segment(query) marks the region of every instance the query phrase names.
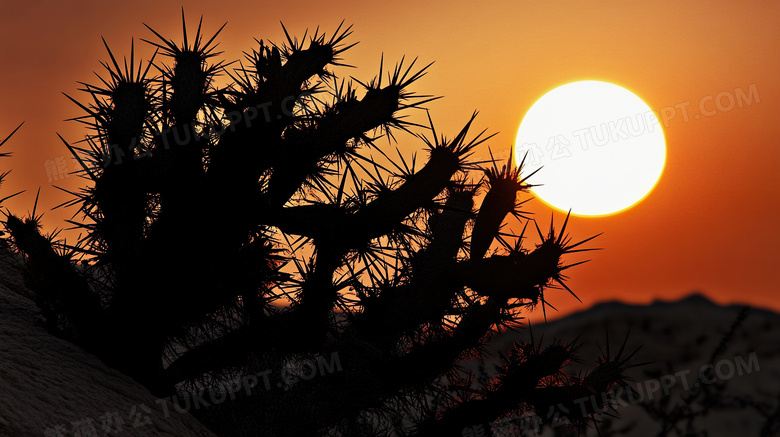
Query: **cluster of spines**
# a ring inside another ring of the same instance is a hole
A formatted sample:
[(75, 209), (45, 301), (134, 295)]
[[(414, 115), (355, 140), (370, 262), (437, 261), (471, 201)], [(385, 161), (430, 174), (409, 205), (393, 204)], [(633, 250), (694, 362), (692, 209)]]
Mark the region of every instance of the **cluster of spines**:
[[(361, 99), (354, 85), (334, 82), (331, 102), (321, 100), (322, 84), (310, 84), (311, 77), (336, 78), (328, 66), (339, 66), (351, 28), (338, 29), (330, 39), (316, 31), (307, 45), (288, 36), (285, 46), (260, 44), (231, 75), (235, 86), (215, 90), (212, 79), (226, 68), (225, 63), (207, 64), (216, 54), (214, 41), (224, 26), (204, 43), (200, 23), (191, 46), (184, 26), (182, 47), (151, 29), (161, 42), (147, 41), (175, 62), (174, 68), (158, 65), (153, 57), (143, 72), (131, 52), (130, 66), (122, 69), (110, 49), (109, 79), (84, 88), (94, 102), (91, 107), (76, 102), (88, 114), (78, 118), (94, 131), (85, 148), (68, 145), (95, 186), (73, 195), (87, 223), (72, 221), (89, 234), (73, 251), (94, 256), (96, 268), (108, 269), (117, 298), (108, 306), (129, 305), (118, 320), (124, 324), (141, 315), (143, 303), (156, 305), (146, 323), (179, 311), (177, 318), (156, 321), (158, 350), (173, 338), (185, 341), (192, 324), (215, 323), (215, 314), (227, 307), (241, 309), (239, 327), (220, 331), (175, 359), (160, 378), (175, 383), (276, 358), (262, 358), (270, 350), (273, 356), (338, 350), (350, 367), (337, 376), (312, 382), (316, 388), (343, 394), (367, 384), (376, 388), (332, 413), (335, 418), (356, 414), (363, 408), (380, 408), (384, 401), (421, 385), (433, 391), (436, 377), (446, 375), (457, 385), (457, 364), (463, 357), (481, 357), (489, 334), (518, 324), (518, 302), (547, 303), (543, 290), (556, 285), (566, 288), (562, 256), (582, 250), (565, 233), (569, 216), (558, 233), (552, 226), (533, 251), (522, 248), (523, 237), (503, 233), (506, 216), (528, 220), (518, 196), (531, 188), (512, 158), (499, 170), (496, 163), (478, 183), (469, 182), (469, 174), (480, 166), (470, 159), (475, 149), (492, 137), (483, 131), (468, 140), (476, 112), (451, 141), (437, 134), (429, 115), (431, 137), (417, 134), (429, 150), (428, 162), (417, 170), (416, 159), (391, 159), (375, 141), (377, 131), (393, 139), (392, 130), (418, 127), (398, 112), (421, 107), (436, 97), (416, 95), (407, 89), (429, 69), (399, 62), (382, 85), (382, 59), (379, 77), (364, 83)], [(506, 364), (506, 373), (483, 396), (502, 400), (500, 412), (510, 408), (507, 388), (538, 383), (550, 374), (528, 379), (521, 371), (536, 363), (553, 374), (573, 355), (571, 346), (556, 344), (545, 349), (520, 348)], [(229, 211), (223, 222), (205, 229), (192, 216), (203, 212), (197, 199), (207, 199)], [(219, 115), (238, 111), (246, 116), (249, 107), (270, 103), (270, 118), (252, 125)], [(200, 282), (183, 276), (194, 261), (200, 273), (221, 271), (226, 281), (213, 277)], [(132, 276), (143, 268), (169, 277), (156, 284)], [(458, 425), (488, 416), (459, 414), (465, 403), (440, 414), (458, 416)], [(294, 248), (308, 244), (316, 250), (307, 263), (298, 260)], [(268, 304), (284, 296), (294, 302), (288, 310), (277, 311)], [(292, 114), (279, 109), (288, 96), (299, 105)], [(224, 190), (235, 191), (239, 204), (220, 197)], [(349, 322), (334, 326), (333, 312), (341, 312)], [(626, 361), (618, 358), (617, 373), (604, 380), (618, 379)], [(296, 264), (296, 273), (281, 273), (284, 263)], [(381, 164), (366, 153), (377, 152), (388, 162)], [(146, 77), (152, 65), (161, 73), (157, 78)], [(180, 265), (162, 265), (168, 254)], [(172, 136), (190, 139), (177, 147)], [(300, 389), (283, 397), (305, 396)], [(280, 253), (292, 235), (300, 236)], [(431, 424), (421, 421), (420, 431)]]

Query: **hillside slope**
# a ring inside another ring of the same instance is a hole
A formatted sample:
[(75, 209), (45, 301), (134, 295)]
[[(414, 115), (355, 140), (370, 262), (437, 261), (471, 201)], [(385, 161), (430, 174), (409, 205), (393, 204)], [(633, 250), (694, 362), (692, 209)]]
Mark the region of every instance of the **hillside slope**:
[[(586, 369), (605, 351), (609, 333), (609, 352), (614, 355), (626, 338), (626, 350), (631, 351), (640, 348), (632, 361), (652, 363), (630, 369), (630, 386), (643, 391), (638, 403), (628, 399), (610, 413), (620, 417), (601, 423), (601, 435), (657, 436), (662, 428), (662, 423), (639, 404), (650, 403), (667, 410), (694, 389), (699, 372), (709, 364), (715, 365), (717, 381), (713, 386), (724, 387), (723, 399), (747, 399), (764, 408), (765, 412), (776, 412), (780, 398), (780, 314), (753, 308), (721, 353), (710, 363), (710, 358), (739, 313), (742, 307), (717, 305), (698, 294), (676, 302), (655, 302), (650, 305), (630, 305), (617, 302), (605, 303), (549, 323), (532, 327), (534, 342), (547, 345), (555, 338), (580, 344), (581, 368)], [(42, 318), (22, 280), (19, 260), (0, 246), (0, 437), (51, 436), (214, 436), (189, 414), (180, 414), (154, 397), (143, 387), (72, 344), (49, 334), (41, 327)], [(737, 408), (729, 404), (713, 407), (708, 415), (695, 419), (694, 431), (706, 431), (709, 437), (732, 436), (759, 436), (767, 419), (754, 408)], [(493, 355), (483, 370), (489, 374), (501, 351), (506, 351), (514, 341), (531, 341), (528, 326), (494, 338), (487, 350)], [(527, 423), (514, 418), (497, 425), (498, 435), (517, 435), (525, 427), (527, 435), (534, 435)], [(542, 430), (542, 436), (567, 435), (559, 428)], [(665, 376), (669, 387), (655, 387)], [(473, 361), (468, 368), (477, 373), (479, 367)], [(775, 427), (763, 435), (779, 435)], [(573, 363), (570, 370), (577, 372), (580, 364)], [(587, 435), (597, 435), (594, 428)], [(681, 435), (671, 431), (667, 435)]]
[[(495, 363), (499, 351), (505, 351), (515, 340), (530, 341), (532, 331), (535, 342), (547, 345), (555, 338), (568, 342), (577, 339), (583, 363), (570, 365), (572, 370), (587, 369), (606, 349), (608, 334), (610, 354), (614, 356), (625, 339), (627, 351), (639, 350), (633, 359), (634, 363), (651, 362), (628, 371), (633, 380), (629, 385), (637, 391), (631, 399), (623, 392), (623, 400), (611, 413), (619, 418), (601, 417), (609, 420), (601, 426), (602, 435), (657, 436), (662, 429), (662, 422), (638, 404), (649, 403), (668, 411), (686, 395), (697, 389), (698, 374), (712, 364), (716, 380), (711, 387), (723, 387), (721, 399), (727, 402), (712, 407), (707, 415), (696, 417), (693, 431), (706, 431), (708, 436), (760, 436), (767, 418), (751, 406), (738, 406), (737, 399), (752, 401), (777, 418), (780, 399), (780, 315), (766, 310), (751, 308), (747, 317), (725, 344), (725, 349), (711, 361), (711, 357), (742, 309), (738, 306), (720, 306), (700, 295), (695, 294), (676, 302), (657, 301), (649, 305), (632, 305), (616, 302), (603, 303), (586, 310), (549, 323), (522, 328), (517, 332), (508, 332), (494, 339), (490, 348), (495, 357), (490, 361)], [(776, 424), (763, 435), (780, 435)], [(666, 436), (682, 435), (672, 430)], [(594, 428), (587, 435), (598, 435)], [(548, 428), (544, 435), (554, 435)], [(623, 433), (609, 433), (623, 428)]]
[(117, 436), (214, 436), (189, 414), (180, 414), (170, 407), (167, 415), (162, 401), (158, 401), (148, 390), (128, 377), (104, 365), (101, 361), (72, 344), (49, 334), (40, 326), (42, 318), (36, 305), (30, 300), (31, 292), (24, 287), (19, 268), (19, 261), (2, 246), (0, 250), (0, 437)]

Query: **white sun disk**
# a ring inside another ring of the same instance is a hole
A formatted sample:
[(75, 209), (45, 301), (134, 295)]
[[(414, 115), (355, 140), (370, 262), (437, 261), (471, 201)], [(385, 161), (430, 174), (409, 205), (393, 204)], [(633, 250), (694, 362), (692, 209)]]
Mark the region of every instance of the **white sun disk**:
[(597, 81), (578, 81), (554, 89), (543, 96), (532, 106), (521, 122), (515, 145), (518, 165), (525, 156), (524, 175), (540, 168), (528, 182), (542, 185), (531, 188), (535, 195), (555, 208), (578, 215), (593, 216), (612, 214), (626, 209), (638, 203), (650, 193), (660, 178), (666, 159), (665, 139), (658, 118), (648, 105), (630, 91), (614, 84)]

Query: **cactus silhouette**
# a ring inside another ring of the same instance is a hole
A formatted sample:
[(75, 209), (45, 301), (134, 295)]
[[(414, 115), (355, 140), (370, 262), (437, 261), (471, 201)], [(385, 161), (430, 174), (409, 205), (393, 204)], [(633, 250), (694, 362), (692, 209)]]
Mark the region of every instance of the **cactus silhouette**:
[[(83, 84), (90, 104), (70, 98), (87, 113), (77, 119), (91, 130), (84, 142), (65, 145), (81, 164), (88, 185), (63, 206), (79, 207), (71, 222), (85, 235), (75, 246), (41, 235), (35, 222), (9, 215), (6, 225), (17, 248), (26, 255), (32, 286), (39, 294), (51, 328), (163, 396), (218, 386), (239, 376), (293, 367), (325, 356), (333, 370), (283, 386), (273, 384), (230, 391), (230, 399), (191, 412), (220, 435), (456, 435), (508, 415), (535, 411), (547, 422), (550, 407), (569, 405), (569, 421), (581, 428), (591, 421), (598, 405), (573, 403), (576, 399), (598, 394), (621, 382), (631, 353), (603, 357), (586, 376), (567, 375), (561, 368), (575, 358), (576, 344), (516, 343), (493, 377), (481, 384), (462, 366), (465, 361), (484, 358), (486, 342), (496, 333), (518, 325), (522, 311), (547, 304), (545, 290), (566, 287), (564, 255), (585, 250), (566, 235), (566, 222), (543, 233), (519, 208), (529, 187), (521, 166), (473, 161), (473, 151), (492, 136), (470, 133), (476, 112), (451, 140), (433, 128), (406, 121), (403, 115), (435, 99), (409, 90), (429, 70), (403, 58), (388, 74), (365, 82), (340, 80), (333, 71), (350, 46), (351, 27), (339, 26), (330, 37), (318, 31), (299, 40), (287, 35), (285, 44), (259, 44), (238, 64), (215, 62), (218, 32), (205, 37), (200, 22), (193, 38), (182, 15), (183, 37), (180, 45), (149, 27), (155, 56), (137, 64), (133, 50), (121, 64), (106, 43), (109, 60), (98, 85)], [(400, 130), (415, 134), (428, 154), (424, 164), (383, 144)], [(530, 249), (504, 225), (510, 215), (535, 227), (541, 242)], [(228, 75), (233, 84), (218, 88), (215, 76)]]

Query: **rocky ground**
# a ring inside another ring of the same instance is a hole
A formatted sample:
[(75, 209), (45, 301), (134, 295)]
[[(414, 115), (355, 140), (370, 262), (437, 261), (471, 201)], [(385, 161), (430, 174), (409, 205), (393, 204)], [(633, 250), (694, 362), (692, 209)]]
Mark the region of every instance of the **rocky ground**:
[(19, 260), (1, 246), (0, 251), (0, 437), (119, 436), (214, 436), (188, 413), (180, 414), (166, 405), (157, 399), (145, 388), (128, 377), (104, 365), (101, 361), (72, 344), (49, 334), (41, 325), (42, 318), (38, 309), (31, 299), (32, 295), (24, 286), (19, 269)]
[[(668, 434), (662, 434), (664, 411), (669, 412), (686, 396), (703, 387), (698, 375), (703, 372), (709, 389), (722, 389), (719, 395), (708, 399), (716, 401), (707, 414), (699, 415), (693, 422), (693, 436), (743, 436), (780, 435), (780, 424), (767, 427), (767, 416), (778, 418), (780, 399), (780, 315), (770, 311), (753, 308), (715, 359), (711, 358), (743, 307), (718, 305), (699, 295), (695, 294), (676, 302), (657, 301), (650, 305), (631, 305), (615, 302), (600, 304), (584, 311), (546, 324), (531, 327), (535, 341), (547, 345), (555, 338), (567, 341), (578, 339), (582, 363), (570, 365), (570, 372), (586, 371), (609, 346), (609, 353), (614, 356), (625, 339), (627, 351), (639, 350), (633, 359), (635, 363), (649, 363), (629, 370), (629, 375), (634, 379), (628, 384), (635, 390), (630, 398), (625, 390), (610, 413), (616, 417), (602, 416), (601, 435), (651, 436), (664, 435), (673, 436), (684, 435), (686, 420), (679, 420), (677, 430), (667, 427)], [(530, 331), (525, 327), (514, 333), (508, 333), (494, 339), (492, 350), (495, 355), (516, 340), (530, 341)], [(557, 429), (546, 429), (542, 435), (567, 435), (562, 426)], [(690, 411), (702, 411), (702, 401), (693, 401)], [(656, 407), (661, 414), (652, 412), (646, 406)], [(599, 435), (594, 427), (587, 435)], [(710, 365), (714, 374), (706, 377)], [(525, 427), (530, 429), (532, 421), (527, 421)]]
[[(743, 436), (778, 435), (777, 426), (767, 419), (777, 417), (780, 400), (780, 314), (754, 308), (714, 359), (710, 358), (743, 308), (737, 306), (721, 307), (697, 294), (676, 302), (656, 302), (650, 305), (629, 305), (615, 302), (600, 304), (579, 313), (542, 325), (533, 326), (534, 341), (549, 344), (554, 338), (579, 342), (582, 364), (571, 364), (570, 371), (590, 368), (609, 345), (609, 353), (614, 355), (625, 339), (627, 352), (640, 348), (632, 361), (650, 363), (631, 369), (633, 398), (624, 391), (609, 414), (601, 416), (600, 435), (662, 436), (663, 416), (699, 388), (699, 375), (711, 365), (714, 376), (707, 388), (722, 388), (710, 409), (693, 420), (692, 435), (723, 436)], [(23, 286), (19, 258), (0, 246), (0, 436), (16, 437), (21, 436), (214, 436), (188, 413), (180, 413), (152, 395), (143, 387), (72, 344), (47, 333), (42, 326), (42, 316), (32, 300), (33, 294)], [(499, 352), (508, 348), (514, 340), (530, 341), (530, 331), (525, 326), (517, 332), (509, 332), (494, 339), (489, 349), (493, 356), (482, 370), (489, 374)], [(498, 435), (536, 435), (533, 418), (510, 418), (495, 425)], [(540, 430), (539, 435), (570, 435), (564, 425)], [(685, 420), (677, 422), (679, 433), (670, 427), (667, 436), (683, 435)], [(692, 411), (701, 411), (700, 399), (690, 404)], [(462, 435), (481, 435), (479, 429), (468, 429)], [(469, 363), (472, 370), (477, 371), (477, 363)], [(594, 427), (587, 435), (598, 435)]]

